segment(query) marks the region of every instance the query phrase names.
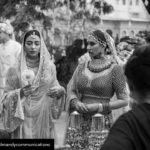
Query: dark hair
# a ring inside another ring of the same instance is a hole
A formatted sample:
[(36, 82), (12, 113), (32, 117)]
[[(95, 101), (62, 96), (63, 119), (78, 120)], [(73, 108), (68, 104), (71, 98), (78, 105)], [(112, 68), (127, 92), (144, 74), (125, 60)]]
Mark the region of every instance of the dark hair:
[(36, 35), (40, 38), (40, 34), (39, 31), (35, 30), (30, 30), (29, 32), (28, 30), (24, 37), (24, 42), (25, 42), (27, 38), (31, 35), (35, 34)]
[(106, 31), (112, 38), (113, 36), (113, 31), (111, 29), (107, 29)]
[(146, 42), (149, 43), (150, 43), (150, 33), (148, 33), (146, 37)]
[[(125, 74), (128, 80), (131, 81), (136, 88), (140, 94), (144, 95), (145, 94), (149, 91), (150, 91), (150, 45), (143, 45), (141, 46), (136, 48), (134, 52), (131, 56), (127, 62), (125, 66)], [(130, 88), (130, 85), (129, 86)]]
[(92, 32), (92, 35), (97, 39), (103, 42), (107, 43), (107, 42), (104, 34), (105, 33), (100, 30), (96, 30)]

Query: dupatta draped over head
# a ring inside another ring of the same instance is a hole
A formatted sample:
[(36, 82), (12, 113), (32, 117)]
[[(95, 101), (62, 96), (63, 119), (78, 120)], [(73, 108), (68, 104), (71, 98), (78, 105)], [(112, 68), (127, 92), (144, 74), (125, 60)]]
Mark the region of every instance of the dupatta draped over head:
[(111, 54), (110, 55), (110, 59), (111, 57), (112, 61), (118, 64), (119, 64), (121, 63), (117, 55), (117, 54), (114, 41), (110, 35), (106, 32), (104, 32), (100, 30), (95, 30), (91, 32), (90, 35), (91, 36), (93, 36), (98, 43), (105, 45), (107, 45), (108, 52), (109, 50)]
[[(109, 55), (105, 55), (108, 56), (110, 58), (112, 62), (119, 64), (123, 64), (123, 60), (122, 62), (121, 60), (117, 55), (116, 49), (114, 41), (110, 35), (106, 32), (99, 30), (96, 30), (92, 31), (89, 35), (89, 36), (93, 36), (97, 42), (102, 44), (107, 45), (107, 49), (110, 53)], [(90, 55), (89, 57), (89, 53), (86, 53), (86, 54), (80, 57), (79, 59), (79, 63), (83, 63), (83, 62), (91, 60)]]
[[(41, 43), (40, 54), (40, 61), (38, 70), (32, 83), (32, 87), (34, 87), (34, 91), (31, 96), (20, 98), (20, 89), (29, 84), (24, 79), (22, 75), (28, 68), (26, 62), (26, 53), (24, 49), (25, 41), (23, 39), (22, 49), (20, 59), (16, 68), (10, 68), (7, 74), (6, 86), (5, 91), (6, 91), (1, 101), (1, 104), (4, 116), (4, 126), (7, 131), (13, 133), (13, 138), (42, 138), (40, 139), (47, 138), (53, 138), (53, 120), (52, 111), (53, 103), (54, 99), (48, 96), (47, 97), (47, 93), (48, 89), (56, 86), (60, 86), (57, 80), (56, 75), (56, 70), (55, 66), (50, 58), (50, 55), (40, 34)], [(59, 103), (59, 112), (61, 112), (64, 98), (64, 94), (63, 96), (58, 98), (59, 100), (58, 105)], [(28, 31), (25, 35), (25, 37), (27, 33), (32, 31)], [(37, 32), (37, 30), (34, 31)]]

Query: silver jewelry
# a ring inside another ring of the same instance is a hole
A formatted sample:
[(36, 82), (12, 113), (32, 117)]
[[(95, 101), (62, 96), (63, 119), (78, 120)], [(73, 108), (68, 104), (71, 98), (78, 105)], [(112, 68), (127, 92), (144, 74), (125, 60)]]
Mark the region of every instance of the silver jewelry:
[(99, 73), (97, 72), (101, 72), (109, 68), (110, 68), (110, 67), (112, 63), (111, 61), (106, 60), (102, 60), (98, 59), (100, 60), (98, 64), (96, 65), (92, 64), (92, 61), (88, 63), (88, 64), (87, 68), (92, 72)]

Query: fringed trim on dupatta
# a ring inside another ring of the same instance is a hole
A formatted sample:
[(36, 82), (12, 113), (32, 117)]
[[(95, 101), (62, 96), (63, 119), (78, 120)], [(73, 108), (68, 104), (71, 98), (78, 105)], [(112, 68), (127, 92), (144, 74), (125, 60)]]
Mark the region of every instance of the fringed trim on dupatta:
[(1, 101), (3, 105), (3, 109), (2, 116), (5, 130), (10, 133), (16, 130), (22, 123), (24, 119), (24, 116), (22, 104), (20, 97), (20, 89), (18, 90), (16, 90), (12, 92), (10, 92), (6, 94), (4, 94), (2, 101)]

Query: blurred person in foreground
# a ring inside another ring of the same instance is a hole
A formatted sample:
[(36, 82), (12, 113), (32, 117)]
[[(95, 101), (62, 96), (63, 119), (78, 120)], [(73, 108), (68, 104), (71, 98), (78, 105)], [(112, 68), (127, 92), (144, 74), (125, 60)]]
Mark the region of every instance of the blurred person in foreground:
[(145, 39), (146, 43), (149, 44), (150, 44), (150, 33), (148, 33)]
[(111, 149), (118, 150), (149, 150), (150, 146), (150, 129), (149, 131), (150, 123), (150, 71), (150, 45), (144, 45), (135, 49), (134, 53), (131, 56), (127, 62), (126, 66), (125, 67), (125, 73), (130, 90), (130, 95), (134, 100), (137, 104), (133, 109), (126, 113), (121, 116), (115, 123), (110, 130), (108, 137), (104, 144), (100, 150), (113, 150)]
[(16, 64), (16, 60), (17, 60), (19, 55), (21, 51), (21, 46), (16, 40), (15, 42), (13, 28), (10, 23), (6, 21), (7, 22), (4, 22), (0, 23), (0, 98), (1, 98), (4, 91), (5, 84), (5, 80), (6, 74), (9, 68), (10, 67), (14, 67)]
[[(98, 113), (102, 113), (104, 116), (104, 125), (106, 129), (110, 128), (113, 122), (112, 114), (112, 110), (118, 109), (123, 107), (127, 105), (128, 97), (126, 86), (125, 77), (123, 74), (123, 68), (116, 62), (115, 58), (108, 57), (106, 54), (106, 50), (109, 49), (112, 53), (112, 57), (114, 57), (114, 52), (113, 47), (109, 38), (108, 34), (99, 30), (95, 30), (88, 35), (87, 42), (87, 48), (89, 55), (91, 59), (87, 61), (80, 62), (75, 71), (68, 85), (67, 90), (67, 100), (69, 107), (69, 112), (76, 111), (81, 114), (80, 128), (77, 135), (76, 134), (74, 138), (80, 138), (82, 139), (79, 144), (78, 141), (72, 145), (72, 141), (73, 137), (71, 132), (69, 132), (67, 141), (71, 146), (75, 146), (77, 150), (78, 149), (88, 149), (89, 144), (88, 141), (88, 135), (91, 130), (92, 120), (92, 116)], [(117, 95), (117, 99), (113, 101), (109, 101), (115, 93)]]
[(11, 134), (11, 139), (46, 139), (55, 138), (54, 125), (54, 120), (58, 118), (61, 112), (64, 99), (65, 89), (61, 86), (60, 86), (56, 76), (56, 70), (55, 66), (50, 58), (50, 56), (42, 37), (38, 30), (30, 30), (25, 33), (22, 45), (21, 55), (20, 56), (16, 66), (11, 67), (8, 71), (6, 77), (6, 83), (5, 92), (0, 102), (2, 109), (1, 113), (3, 118), (4, 126), (5, 130)]

